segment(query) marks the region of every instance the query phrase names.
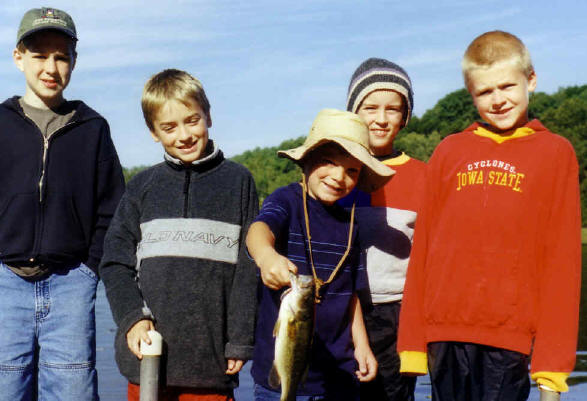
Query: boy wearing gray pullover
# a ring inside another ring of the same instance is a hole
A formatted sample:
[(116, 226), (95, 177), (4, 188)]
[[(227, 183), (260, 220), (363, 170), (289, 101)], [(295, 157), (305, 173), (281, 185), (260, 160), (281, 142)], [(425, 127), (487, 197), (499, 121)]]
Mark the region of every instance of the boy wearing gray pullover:
[(247, 169), (224, 158), (222, 153), (208, 137), (208, 129), (211, 125), (210, 107), (204, 91), (199, 81), (183, 71), (165, 70), (151, 78), (145, 86), (142, 103), (145, 119), (154, 140), (161, 143), (165, 150), (165, 161), (142, 172), (130, 181), (105, 239), (105, 250), (100, 270), (118, 330), (116, 338), (116, 358), (120, 371), (129, 381), (129, 400), (138, 399), (140, 340), (150, 341), (146, 331), (155, 328), (162, 334), (166, 351), (162, 359), (163, 391), (167, 396), (174, 394), (197, 394), (216, 395), (218, 400), (231, 400), (233, 391), (238, 384), (238, 372), (245, 361), (251, 357), (253, 348), (256, 296), (256, 267), (245, 254), (244, 235), (259, 206), (253, 178)]

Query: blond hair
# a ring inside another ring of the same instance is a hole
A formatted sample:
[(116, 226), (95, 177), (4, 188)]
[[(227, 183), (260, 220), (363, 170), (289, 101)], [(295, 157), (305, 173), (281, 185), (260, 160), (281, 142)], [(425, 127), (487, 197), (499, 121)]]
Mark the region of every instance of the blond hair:
[(497, 63), (504, 62), (511, 62), (517, 66), (528, 78), (534, 71), (534, 69), (528, 49), (520, 39), (514, 35), (507, 32), (497, 30), (484, 33), (473, 40), (465, 52), (462, 62), (462, 71), (466, 87), (469, 88), (469, 72), (475, 69), (484, 68), (488, 68)]
[(207, 122), (210, 125), (210, 105), (201, 82), (187, 72), (175, 69), (166, 69), (152, 76), (145, 84), (141, 100), (141, 104), (144, 118), (149, 130), (154, 131), (154, 119), (156, 115), (165, 102), (171, 99), (175, 99), (187, 105), (190, 100), (197, 102), (206, 116)]

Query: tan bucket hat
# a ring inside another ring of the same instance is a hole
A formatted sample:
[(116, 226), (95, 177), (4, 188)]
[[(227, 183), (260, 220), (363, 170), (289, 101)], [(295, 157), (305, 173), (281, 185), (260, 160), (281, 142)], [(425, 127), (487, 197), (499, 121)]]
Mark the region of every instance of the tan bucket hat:
[(279, 156), (288, 158), (299, 164), (310, 151), (326, 143), (331, 142), (337, 143), (352, 156), (363, 164), (357, 185), (358, 189), (368, 192), (371, 192), (383, 186), (391, 177), (396, 172), (377, 160), (369, 150), (369, 130), (365, 123), (354, 113), (332, 109), (323, 109), (318, 114), (303, 145), (292, 149), (278, 151)]

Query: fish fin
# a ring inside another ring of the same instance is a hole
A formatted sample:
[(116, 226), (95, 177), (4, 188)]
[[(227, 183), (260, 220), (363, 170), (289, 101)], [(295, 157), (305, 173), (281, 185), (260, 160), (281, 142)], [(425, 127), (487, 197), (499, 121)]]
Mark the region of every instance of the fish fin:
[(297, 328), (295, 324), (290, 324), (293, 323), (293, 318), (292, 321), (287, 327), (287, 334), (288, 338), (292, 339), (292, 340), (296, 338), (297, 332)]
[(280, 323), (280, 319), (278, 318), (274, 326), (273, 333), (273, 337), (277, 337), (279, 331)]
[(279, 389), (281, 383), (279, 374), (277, 371), (275, 364), (273, 364), (269, 374), (268, 380), (268, 384), (274, 389)]

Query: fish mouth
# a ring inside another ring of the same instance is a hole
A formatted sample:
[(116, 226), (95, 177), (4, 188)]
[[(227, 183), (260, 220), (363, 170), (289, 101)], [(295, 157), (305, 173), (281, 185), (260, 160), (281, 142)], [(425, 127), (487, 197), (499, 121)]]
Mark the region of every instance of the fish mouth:
[(296, 279), (298, 286), (304, 288), (310, 287), (314, 285), (314, 277), (310, 275), (298, 275)]
[(304, 289), (313, 288), (315, 285), (314, 277), (311, 275), (294, 274), (290, 272), (290, 277), (291, 287), (282, 294), (282, 297), (286, 295), (290, 291), (295, 288), (296, 289)]
[(280, 297), (280, 300), (283, 301), (283, 300), (287, 294), (290, 294), (288, 293), (292, 292), (292, 288), (290, 288), (292, 287), (288, 288), (284, 291), (283, 292)]

